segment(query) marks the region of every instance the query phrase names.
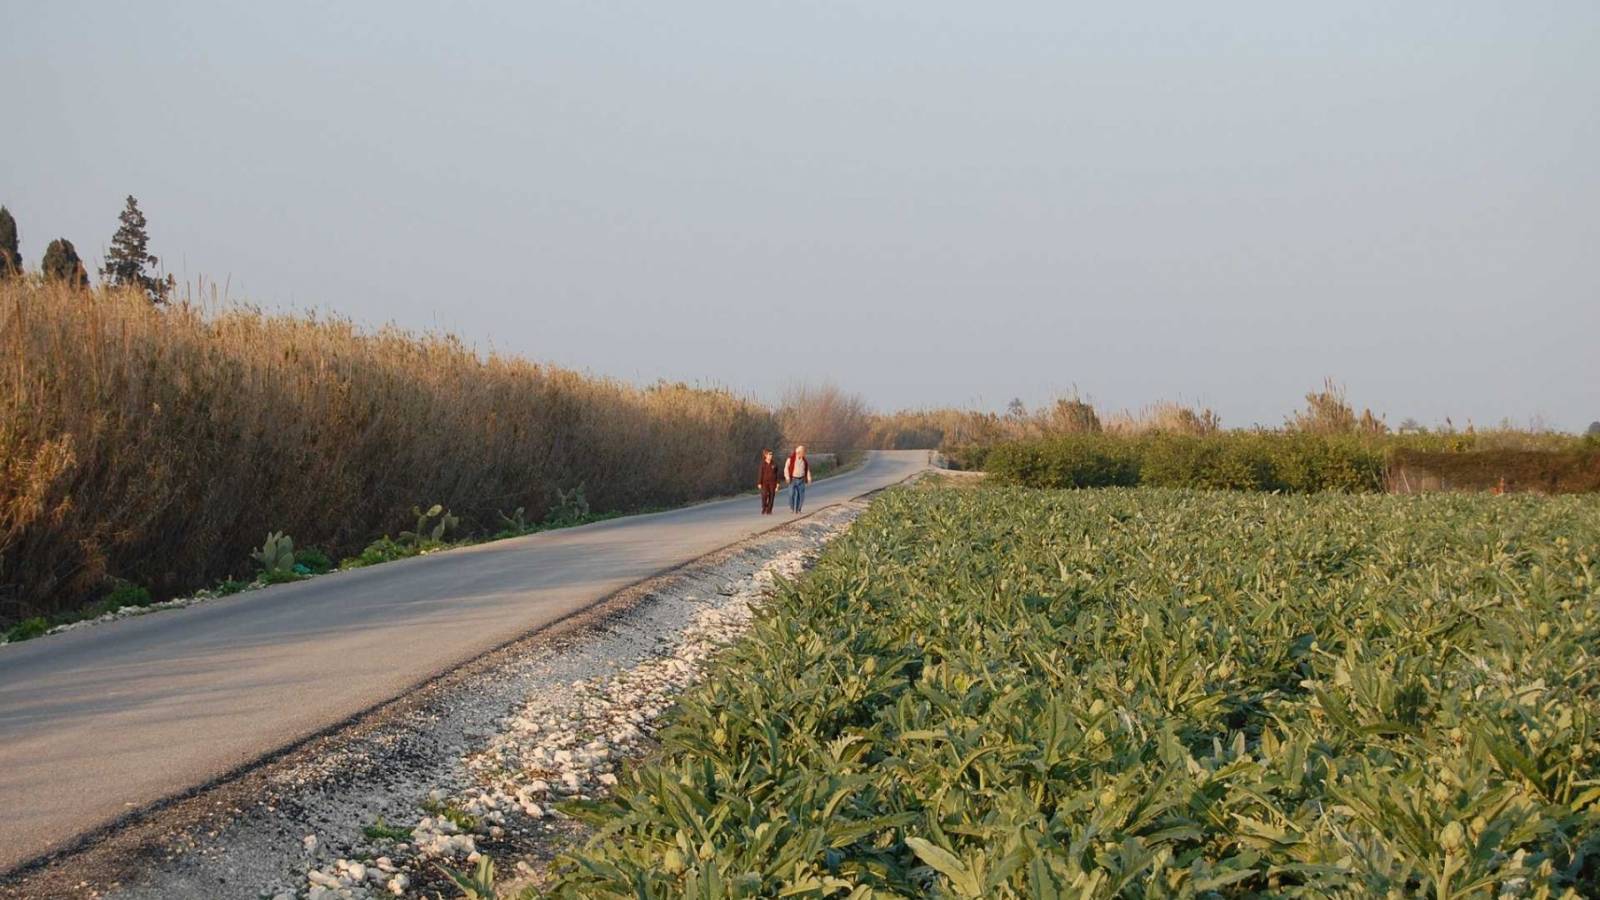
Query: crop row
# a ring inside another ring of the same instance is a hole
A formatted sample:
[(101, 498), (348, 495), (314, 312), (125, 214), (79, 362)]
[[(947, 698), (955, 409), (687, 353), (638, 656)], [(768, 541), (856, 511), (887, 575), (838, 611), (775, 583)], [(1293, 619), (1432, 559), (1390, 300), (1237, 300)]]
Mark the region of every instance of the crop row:
[(1279, 496), (1144, 489), (1079, 492), (925, 488), (890, 492), (803, 579), (783, 589), (716, 676), (683, 700), (653, 762), (627, 772), (614, 798), (582, 811), (599, 830), (594, 842), (559, 865), (558, 896), (956, 896), (963, 897), (1194, 896), (1600, 896), (1600, 667), (1594, 654), (1600, 634), (1600, 505), (1591, 498), (1341, 495)]

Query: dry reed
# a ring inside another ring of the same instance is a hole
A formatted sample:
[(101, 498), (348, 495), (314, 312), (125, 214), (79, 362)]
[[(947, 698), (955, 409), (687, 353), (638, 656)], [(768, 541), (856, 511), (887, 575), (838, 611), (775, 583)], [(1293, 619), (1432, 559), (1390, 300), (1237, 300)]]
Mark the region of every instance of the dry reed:
[(342, 319), (272, 315), (237, 307), (208, 311), (184, 304), (158, 311), (137, 294), (77, 292), (24, 279), (0, 284), (0, 622), (75, 609), (117, 577), (149, 586), (159, 598), (249, 570), (248, 553), (270, 529), (287, 531), (300, 544), (342, 555), (406, 526), (412, 505), (442, 503), (471, 527), (491, 527), (498, 511), (525, 507), (530, 520), (540, 517), (563, 491), (582, 485), (595, 512), (679, 503), (744, 487), (758, 447), (775, 444), (780, 433), (772, 412), (728, 392), (665, 383), (647, 389), (503, 356), (482, 357), (453, 337), (385, 329), (371, 334)]

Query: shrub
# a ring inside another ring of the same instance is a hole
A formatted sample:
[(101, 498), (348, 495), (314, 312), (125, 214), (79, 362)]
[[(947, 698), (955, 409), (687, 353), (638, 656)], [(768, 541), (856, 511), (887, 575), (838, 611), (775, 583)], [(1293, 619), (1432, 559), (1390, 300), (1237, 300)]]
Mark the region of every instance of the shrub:
[(1357, 436), (1275, 432), (1221, 432), (1203, 436), (1154, 432), (1138, 436), (1086, 435), (1000, 445), (981, 455), (982, 468), (1002, 481), (1036, 487), (1062, 488), (1142, 485), (1262, 491), (1309, 492), (1330, 490), (1349, 492), (1382, 490), (1383, 481), (1383, 454), (1380, 446)]
[(23, 270), (22, 260), (20, 255), (18, 229), (13, 216), (4, 206), (0, 206), (0, 279), (19, 275)]
[(331, 570), (333, 566), (331, 559), (323, 551), (313, 548), (295, 550), (294, 556), (296, 569), (301, 569), (310, 574), (323, 574)]
[(51, 625), (45, 617), (31, 617), (18, 623), (5, 632), (5, 638), (7, 642), (13, 642), (31, 639), (42, 635), (49, 631)]
[(151, 593), (147, 588), (129, 583), (118, 581), (112, 591), (100, 602), (108, 607), (107, 611), (112, 611), (125, 607), (138, 607), (147, 606), (154, 602)]
[(74, 290), (81, 290), (89, 287), (88, 275), (72, 243), (64, 238), (57, 238), (48, 245), (41, 265), (43, 277), (46, 281), (57, 283)]
[(386, 535), (367, 545), (358, 555), (342, 560), (339, 569), (349, 569), (369, 566), (417, 555), (421, 549), (418, 545), (398, 542)]
[(219, 582), (211, 589), (213, 594), (217, 596), (227, 596), (239, 593), (251, 587), (251, 582), (233, 579), (226, 579)]
[(1140, 483), (1139, 459), (1129, 442), (1092, 435), (1076, 435), (1034, 442), (1005, 444), (993, 448), (984, 455), (983, 468), (1005, 479), (1032, 485), (1062, 488), (1125, 486)]

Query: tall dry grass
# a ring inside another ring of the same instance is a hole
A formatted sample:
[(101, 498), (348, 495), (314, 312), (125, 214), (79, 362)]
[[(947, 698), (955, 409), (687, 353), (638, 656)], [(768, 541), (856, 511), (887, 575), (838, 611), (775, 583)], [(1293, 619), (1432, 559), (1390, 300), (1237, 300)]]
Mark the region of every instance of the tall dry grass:
[(269, 530), (284, 530), (302, 544), (345, 555), (379, 535), (406, 527), (413, 504), (443, 503), (471, 527), (493, 527), (498, 511), (524, 507), (537, 520), (562, 491), (582, 485), (594, 511), (672, 504), (742, 488), (760, 446), (776, 444), (780, 431), (773, 413), (729, 392), (666, 384), (644, 389), (513, 358), (480, 356), (453, 337), (388, 330), (369, 333), (342, 319), (268, 315), (249, 309), (154, 308), (139, 294), (86, 293), (16, 279), (0, 286), (0, 622), (73, 609), (100, 591), (110, 577), (128, 579), (165, 596), (248, 571), (247, 555)]
[(951, 449), (992, 446), (1001, 443), (1075, 435), (1107, 433), (1129, 436), (1154, 433), (1204, 435), (1221, 430), (1218, 416), (1209, 409), (1170, 402), (1157, 403), (1135, 413), (1125, 411), (1103, 416), (1091, 403), (1076, 394), (1058, 398), (1033, 411), (1016, 404), (1005, 414), (954, 408), (907, 410), (874, 416), (867, 439), (871, 446), (890, 449)]

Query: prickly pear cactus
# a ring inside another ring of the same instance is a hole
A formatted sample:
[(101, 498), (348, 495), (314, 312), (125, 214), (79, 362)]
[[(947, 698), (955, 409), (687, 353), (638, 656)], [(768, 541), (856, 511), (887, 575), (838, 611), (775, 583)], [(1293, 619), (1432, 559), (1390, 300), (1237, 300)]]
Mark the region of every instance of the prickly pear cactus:
[(288, 575), (294, 572), (295, 559), (293, 539), (281, 532), (270, 532), (261, 548), (252, 553), (252, 557), (261, 567), (263, 573), (267, 575)]
[(460, 520), (451, 514), (439, 504), (435, 504), (425, 511), (414, 505), (412, 513), (416, 518), (416, 526), (414, 531), (402, 532), (399, 537), (401, 541), (416, 546), (441, 543), (447, 533), (458, 526)]

